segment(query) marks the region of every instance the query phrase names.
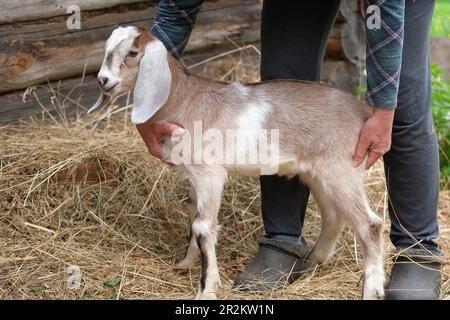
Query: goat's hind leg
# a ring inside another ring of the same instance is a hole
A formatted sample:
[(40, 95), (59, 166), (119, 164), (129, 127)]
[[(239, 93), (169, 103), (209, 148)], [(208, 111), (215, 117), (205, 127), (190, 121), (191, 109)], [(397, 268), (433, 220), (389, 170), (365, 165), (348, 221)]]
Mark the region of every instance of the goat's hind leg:
[[(185, 256), (182, 260), (175, 265), (175, 269), (186, 269), (194, 266), (198, 264), (200, 260), (200, 251), (198, 246), (197, 241), (191, 230), (190, 236), (190, 240), (188, 246)], [(189, 202), (187, 206), (189, 212), (190, 220), (191, 225), (194, 220), (197, 213), (197, 203), (195, 191), (193, 187), (191, 187), (189, 193)]]
[(311, 190), (320, 210), (322, 219), (320, 235), (313, 249), (307, 259), (307, 267), (310, 268), (316, 266), (314, 265), (325, 263), (332, 255), (344, 225), (344, 221), (338, 208), (331, 197), (326, 193), (318, 180), (314, 179), (315, 181), (310, 183)]
[(382, 221), (370, 208), (364, 187), (363, 178), (363, 173), (357, 171), (353, 168), (349, 168), (346, 175), (341, 175), (337, 174), (324, 183), (324, 191), (336, 204), (340, 213), (345, 216), (345, 220), (350, 224), (355, 235), (359, 243), (362, 252), (364, 268), (364, 280), (363, 299), (374, 299), (383, 298), (384, 294), (384, 278), (383, 252), (382, 229)]
[(367, 300), (380, 299), (384, 298), (384, 285), (385, 281), (383, 248), (382, 229), (383, 225), (382, 221), (370, 208), (366, 203), (366, 209), (368, 220), (362, 228), (357, 233), (357, 237), (361, 246), (364, 262), (364, 280), (363, 299)]

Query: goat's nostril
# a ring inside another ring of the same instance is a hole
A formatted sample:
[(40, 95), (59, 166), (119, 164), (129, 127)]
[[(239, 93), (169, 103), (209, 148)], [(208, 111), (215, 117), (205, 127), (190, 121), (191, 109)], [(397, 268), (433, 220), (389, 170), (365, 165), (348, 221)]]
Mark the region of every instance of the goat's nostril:
[(98, 82), (100, 85), (100, 86), (104, 87), (108, 82), (108, 78), (106, 77), (98, 77)]

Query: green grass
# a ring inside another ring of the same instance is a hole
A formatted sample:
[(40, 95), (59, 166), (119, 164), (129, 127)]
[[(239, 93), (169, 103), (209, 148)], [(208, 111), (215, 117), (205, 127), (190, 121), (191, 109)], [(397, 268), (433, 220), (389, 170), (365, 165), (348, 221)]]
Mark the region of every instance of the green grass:
[(437, 0), (434, 12), (431, 29), (430, 33), (431, 37), (450, 37), (450, 0)]
[(450, 178), (450, 85), (443, 76), (443, 72), (439, 65), (431, 65), (432, 79), (432, 107), (434, 123), (439, 143), (440, 157), (441, 174), (443, 178), (448, 179)]

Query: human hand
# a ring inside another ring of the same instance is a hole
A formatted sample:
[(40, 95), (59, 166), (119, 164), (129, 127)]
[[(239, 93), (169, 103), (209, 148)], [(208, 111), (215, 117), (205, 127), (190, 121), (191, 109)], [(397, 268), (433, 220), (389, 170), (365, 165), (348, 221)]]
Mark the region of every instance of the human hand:
[(356, 149), (353, 158), (353, 164), (356, 168), (361, 164), (367, 153), (368, 156), (365, 168), (368, 169), (381, 157), (390, 150), (391, 144), (392, 128), (395, 109), (390, 109), (374, 108), (373, 114), (369, 118), (362, 127)]
[(149, 121), (145, 122), (146, 123), (135, 125), (138, 131), (145, 143), (150, 153), (154, 156), (164, 161), (162, 153), (162, 147), (160, 142), (161, 138), (165, 135), (169, 135), (173, 134), (177, 130), (184, 130), (183, 128), (173, 123)]

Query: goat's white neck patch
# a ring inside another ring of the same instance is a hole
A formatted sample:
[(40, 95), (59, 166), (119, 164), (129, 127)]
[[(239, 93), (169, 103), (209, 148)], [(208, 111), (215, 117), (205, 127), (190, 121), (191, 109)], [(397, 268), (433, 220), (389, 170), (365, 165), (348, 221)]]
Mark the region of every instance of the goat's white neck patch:
[(144, 55), (141, 59), (134, 94), (134, 104), (131, 119), (133, 124), (139, 124), (144, 123), (152, 117), (166, 102), (170, 94), (171, 80), (171, 74), (167, 58), (167, 51), (163, 44), (158, 39), (150, 43), (146, 46)]

